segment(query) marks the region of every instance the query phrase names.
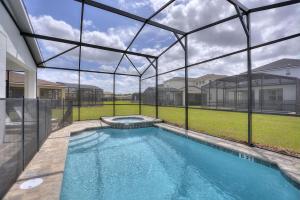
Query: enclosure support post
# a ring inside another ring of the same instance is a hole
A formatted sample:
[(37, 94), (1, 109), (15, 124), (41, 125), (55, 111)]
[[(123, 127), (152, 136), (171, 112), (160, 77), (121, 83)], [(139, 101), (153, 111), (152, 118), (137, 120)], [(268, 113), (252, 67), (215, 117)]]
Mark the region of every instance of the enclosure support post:
[(247, 22), (247, 26), (248, 34), (246, 34), (247, 38), (247, 65), (248, 83), (248, 145), (252, 145), (252, 100), (253, 102), (252, 96), (253, 98), (252, 89), (252, 67), (251, 48), (251, 33), (250, 26), (251, 28), (250, 22), (251, 24), (250, 18), (250, 14), (247, 14), (246, 16)]
[(25, 167), (25, 126), (24, 122), (25, 124), (25, 118), (24, 120), (25, 114), (24, 115), (25, 109), (25, 99), (23, 95), (22, 104), (22, 168), (24, 171)]
[(185, 108), (185, 129), (187, 130), (189, 129), (188, 120), (188, 106), (189, 102), (188, 85), (188, 66), (187, 68), (188, 64), (188, 36), (185, 36), (185, 44), (184, 48), (185, 54), (185, 106), (184, 104)]
[(113, 116), (115, 116), (115, 73), (113, 76)]
[(250, 27), (251, 29), (250, 20), (250, 13), (246, 13), (246, 22), (245, 22), (242, 14), (238, 5), (234, 2), (233, 2), (237, 13), (239, 17), (240, 21), (245, 33), (247, 40), (247, 67), (248, 87), (248, 145), (252, 145), (252, 101), (253, 101), (252, 96), (253, 96), (252, 91), (252, 75), (251, 50), (251, 34)]
[(141, 94), (141, 75), (139, 78), (139, 115), (141, 115), (141, 97), (142, 99)]
[(263, 112), (263, 101), (264, 93), (263, 88), (264, 80), (264, 76), (262, 73), (261, 80), (261, 85), (260, 92), (261, 90), (260, 95), (260, 104), (261, 112)]
[(38, 152), (40, 148), (39, 139), (40, 135), (39, 137), (39, 120), (40, 122), (39, 117), (39, 97), (37, 97), (36, 102), (36, 110), (37, 114), (36, 112), (37, 116), (37, 142), (36, 140), (37, 144), (37, 150)]
[(218, 109), (218, 86), (217, 82), (218, 84), (217, 80), (215, 81), (216, 87), (216, 109)]
[[(80, 121), (80, 116), (81, 100), (81, 72), (80, 74), (81, 68), (81, 44), (79, 47), (79, 66), (78, 64), (79, 68), (79, 85), (78, 89), (79, 87), (78, 94), (78, 121)], [(81, 11), (80, 28), (80, 44), (82, 41), (83, 24), (84, 8), (84, 0), (81, 5)]]
[(80, 74), (80, 70), (79, 72), (78, 75), (79, 73), (78, 84), (78, 93), (77, 91), (78, 99), (77, 97), (78, 101), (78, 121), (80, 121), (80, 114), (81, 100), (81, 94), (80, 89), (81, 91), (80, 83), (81, 85)]
[(235, 110), (237, 110), (237, 100), (238, 86), (238, 78), (236, 75), (235, 80), (235, 89), (234, 98), (234, 102)]
[(225, 96), (226, 98), (225, 94), (226, 90), (225, 89), (225, 81), (223, 81), (223, 107), (225, 107)]
[(211, 105), (211, 80), (209, 80), (209, 84), (208, 93), (208, 107), (212, 106)]
[(156, 118), (158, 118), (158, 59), (156, 59), (155, 62), (155, 67), (156, 65), (155, 71), (155, 75), (156, 79), (155, 82), (156, 80), (155, 85), (155, 102), (156, 114)]
[(6, 82), (6, 98), (9, 98), (9, 92), (10, 84), (9, 86), (10, 78), (10, 72), (8, 69), (7, 71), (6, 75), (7, 73)]
[(63, 115), (62, 116), (63, 126), (64, 128), (65, 122), (65, 107), (64, 109), (65, 105), (65, 102), (63, 97), (62, 101)]

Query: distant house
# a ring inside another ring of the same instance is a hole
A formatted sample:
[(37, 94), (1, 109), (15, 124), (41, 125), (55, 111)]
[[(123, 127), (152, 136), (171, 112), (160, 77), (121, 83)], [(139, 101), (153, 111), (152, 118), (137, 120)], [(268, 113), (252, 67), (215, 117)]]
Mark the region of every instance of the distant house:
[(140, 93), (136, 92), (132, 94), (131, 99), (132, 102), (137, 103), (139, 102), (139, 94)]
[[(282, 59), (257, 68), (252, 71), (252, 75), (253, 107), (254, 111), (289, 113), (300, 113), (300, 60), (290, 59)], [(247, 109), (248, 101), (248, 86), (247, 73), (243, 73), (238, 75), (223, 78), (212, 81), (201, 87), (201, 92), (203, 95), (202, 105), (212, 107), (228, 109), (245, 110)]]
[(115, 94), (115, 100), (118, 101), (128, 101), (128, 102), (132, 100), (132, 94)]
[[(181, 98), (181, 100), (176, 99), (176, 100), (173, 101), (178, 103), (174, 104), (173, 105), (171, 101), (170, 104), (166, 104), (168, 105), (172, 105), (183, 106), (185, 103), (185, 78), (183, 77), (175, 77), (168, 80), (167, 80), (162, 84), (164, 89), (160, 89), (163, 90), (165, 91), (163, 92), (167, 92), (166, 98), (171, 97), (177, 98)], [(192, 100), (197, 99), (197, 95), (199, 97), (200, 92), (200, 88), (196, 86), (196, 78), (188, 78), (188, 85), (189, 97), (193, 102), (195, 101)]]
[[(83, 84), (80, 84), (80, 97), (81, 105), (89, 105), (102, 104), (104, 95), (103, 89), (100, 88), (96, 86)], [(58, 82), (58, 84), (64, 85), (65, 99), (74, 101), (73, 102), (73, 105), (78, 105), (78, 103), (79, 85), (77, 84), (70, 83)]]
[(300, 59), (292, 59), (284, 58), (259, 67), (252, 70), (252, 73), (263, 73), (276, 75), (290, 77), (295, 77), (300, 79)]
[(103, 96), (104, 94), (103, 101), (113, 101), (113, 93), (112, 92), (104, 91), (104, 92)]
[[(182, 106), (183, 96), (183, 92), (175, 88), (171, 88), (169, 87), (167, 88), (160, 85), (158, 88), (158, 105), (167, 105)], [(143, 92), (142, 97), (142, 102), (145, 104), (155, 105), (156, 101), (155, 97), (156, 91), (155, 87), (149, 87)]]
[[(61, 84), (44, 80), (38, 78), (37, 83), (37, 96), (42, 99), (60, 99), (64, 98), (64, 90), (65, 86)], [(24, 74), (22, 73), (10, 71), (8, 76), (9, 80), (9, 98), (22, 98), (24, 95)]]
[[(185, 77), (175, 77), (165, 81), (159, 85), (158, 90), (158, 101), (160, 105), (166, 105), (185, 106)], [(224, 75), (209, 74), (196, 78), (188, 78), (189, 105), (201, 105), (201, 86), (207, 84), (210, 80), (214, 80), (225, 77)], [(143, 92), (142, 97), (142, 102), (146, 104), (155, 104), (155, 87), (149, 87)]]

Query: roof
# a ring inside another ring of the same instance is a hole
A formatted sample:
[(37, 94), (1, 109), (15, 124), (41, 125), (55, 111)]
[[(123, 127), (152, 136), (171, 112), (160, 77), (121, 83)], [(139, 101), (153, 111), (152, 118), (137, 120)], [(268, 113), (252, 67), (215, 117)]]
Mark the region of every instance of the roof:
[[(201, 88), (196, 86), (188, 86), (188, 92), (190, 88), (191, 89), (194, 88), (194, 89), (201, 90)], [(185, 91), (185, 87), (181, 87), (183, 88), (179, 88), (180, 91)]]
[[(158, 90), (160, 92), (176, 92), (181, 91), (179, 89), (168, 87), (159, 87)], [(149, 87), (143, 92), (155, 92), (155, 87)]]
[(252, 70), (252, 72), (259, 72), (270, 71), (279, 69), (283, 69), (296, 67), (300, 67), (300, 59), (294, 59), (284, 58), (270, 63), (257, 68)]
[[(80, 88), (83, 89), (94, 89), (103, 90), (103, 89), (93, 85), (81, 84), (80, 83)], [(61, 84), (67, 87), (72, 88), (77, 88), (79, 87), (78, 84), (72, 83), (56, 82), (59, 84)]]
[[(173, 81), (184, 81), (185, 79), (185, 77), (174, 77), (172, 78), (167, 80), (164, 82)], [(196, 80), (196, 78), (188, 78), (189, 82), (190, 81)]]
[[(23, 73), (19, 73), (11, 71), (10, 70), (9, 76), (9, 80), (10, 84), (24, 85), (24, 75)], [(56, 87), (54, 88), (60, 87), (64, 87), (64, 85), (57, 83), (44, 80), (40, 79), (37, 79), (37, 83), (39, 87), (47, 86), (48, 87)]]
[[(247, 83), (248, 77), (248, 75), (246, 74), (238, 74), (240, 75), (229, 76), (219, 79), (213, 81), (201, 87), (207, 88), (211, 83), (211, 87), (215, 87), (217, 83), (220, 84), (227, 82), (225, 83), (231, 83), (235, 84), (236, 81)], [(294, 77), (290, 77), (278, 75), (265, 73), (254, 73), (256, 74), (252, 74), (252, 81), (260, 80), (263, 78), (264, 80), (269, 79), (280, 79), (292, 81), (295, 81), (300, 80)], [(278, 82), (278, 85), (280, 85), (280, 82)], [(286, 83), (287, 82), (283, 83), (286, 84)], [(247, 85), (246, 83), (245, 85)]]
[[(226, 77), (226, 75), (212, 74), (206, 74), (206, 75), (195, 78), (188, 78), (189, 81), (206, 80), (214, 80)], [(185, 77), (174, 77), (170, 79), (165, 81), (165, 82), (174, 81), (184, 81), (185, 79)]]
[[(12, 13), (13, 17), (16, 21), (21, 30), (26, 32), (29, 33), (34, 33), (30, 20), (22, 0), (15, 0), (13, 1), (6, 1), (6, 3), (10, 12)], [(40, 62), (42, 62), (42, 56), (36, 39), (25, 37), (27, 38), (23, 38), (26, 40), (31, 51), (35, 60), (39, 63)]]
[(214, 80), (222, 78), (227, 77), (226, 75), (212, 74), (207, 74), (205, 75), (197, 78), (195, 79), (203, 81), (208, 80)]

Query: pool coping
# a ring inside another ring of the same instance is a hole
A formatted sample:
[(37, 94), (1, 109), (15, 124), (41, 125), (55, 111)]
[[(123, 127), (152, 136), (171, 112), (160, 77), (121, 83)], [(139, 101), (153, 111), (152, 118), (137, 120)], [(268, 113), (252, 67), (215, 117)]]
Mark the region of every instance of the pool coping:
[[(158, 123), (162, 122), (162, 120), (147, 116), (139, 115), (125, 115), (127, 116), (122, 116), (104, 117), (99, 118), (105, 123), (109, 125), (113, 128), (124, 129), (139, 128), (143, 128), (152, 126), (156, 123)], [(129, 123), (125, 123), (116, 121), (114, 120), (118, 118), (143, 118), (143, 121)]]
[[(98, 120), (91, 120), (87, 121), (74, 122), (73, 124), (52, 133), (42, 146), (39, 152), (34, 157), (20, 176), (15, 184), (10, 189), (4, 197), (5, 200), (15, 200), (20, 199), (24, 200), (47, 199), (51, 200), (60, 199), (60, 193), (62, 184), (66, 158), (68, 149), (69, 139), (72, 135), (77, 135), (84, 131), (106, 128), (110, 128), (110, 126)], [(153, 126), (170, 131), (174, 133), (214, 147), (232, 153), (236, 155), (240, 153), (256, 160), (254, 160), (270, 167), (278, 167), (284, 176), (293, 184), (297, 187), (300, 185), (300, 159), (257, 148), (211, 136), (197, 132), (188, 130), (164, 123), (158, 123)], [(22, 190), (18, 187), (27, 179), (42, 177), (44, 181), (39, 187), (27, 190)]]

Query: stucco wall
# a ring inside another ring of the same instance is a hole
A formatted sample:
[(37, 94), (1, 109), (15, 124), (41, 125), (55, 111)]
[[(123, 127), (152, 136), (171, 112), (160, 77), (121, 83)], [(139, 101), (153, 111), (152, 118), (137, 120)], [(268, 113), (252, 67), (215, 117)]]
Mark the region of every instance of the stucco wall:
[[(25, 72), (25, 81), (24, 79), (25, 87), (25, 97), (30, 98), (36, 98), (36, 65), (24, 39), (20, 34), (20, 32), (11, 17), (6, 10), (2, 4), (0, 4), (0, 34), (5, 41), (1, 42), (7, 45), (0, 45), (1, 50), (6, 52), (5, 54), (6, 66), (2, 67), (2, 71), (9, 69), (17, 70)], [(15, 1), (14, 4), (16, 8), (19, 13), (24, 12), (22, 5), (19, 1)], [(6, 80), (5, 76), (0, 76), (0, 85), (5, 84), (5, 80)], [(5, 94), (5, 89), (3, 90)]]
[(23, 67), (28, 70), (35, 71), (36, 67), (35, 63), (25, 42), (19, 31), (1, 3), (0, 6), (0, 31), (6, 38), (7, 50), (7, 59), (11, 59), (14, 63), (18, 64), (18, 67)]

